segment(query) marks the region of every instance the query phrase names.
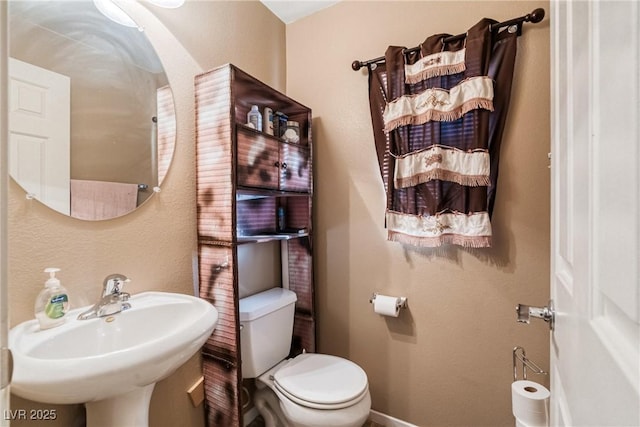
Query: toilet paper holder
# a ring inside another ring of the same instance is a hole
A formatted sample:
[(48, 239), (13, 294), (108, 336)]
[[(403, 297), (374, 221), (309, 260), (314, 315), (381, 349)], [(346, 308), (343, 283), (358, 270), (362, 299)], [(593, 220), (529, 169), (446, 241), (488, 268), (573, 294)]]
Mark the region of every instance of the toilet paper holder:
[[(397, 308), (406, 308), (407, 306), (407, 298), (405, 297), (400, 297), (399, 296), (398, 301), (396, 304)], [(372, 305), (374, 303), (378, 293), (373, 293), (369, 301)]]
[(514, 382), (518, 380), (517, 375), (517, 359), (522, 363), (522, 371), (523, 379), (527, 381), (527, 366), (536, 374), (547, 375), (548, 373), (541, 368), (531, 360), (526, 357), (526, 352), (524, 348), (519, 346), (515, 346), (513, 350), (513, 372)]

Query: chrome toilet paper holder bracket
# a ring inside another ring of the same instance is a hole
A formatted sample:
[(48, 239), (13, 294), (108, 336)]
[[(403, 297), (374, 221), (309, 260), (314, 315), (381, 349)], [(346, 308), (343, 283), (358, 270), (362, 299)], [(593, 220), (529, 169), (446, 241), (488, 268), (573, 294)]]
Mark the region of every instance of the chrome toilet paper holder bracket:
[(536, 307), (522, 304), (518, 304), (515, 309), (516, 313), (516, 320), (517, 322), (529, 324), (531, 318), (539, 318), (548, 323), (550, 330), (554, 331), (555, 321), (555, 309), (553, 300), (550, 300), (547, 306), (541, 307)]
[[(405, 297), (399, 297), (397, 302), (396, 304), (397, 308), (406, 308), (407, 306), (407, 298)], [(370, 303), (373, 304), (378, 294), (377, 292), (374, 292), (369, 300)]]
[(515, 346), (513, 350), (513, 372), (514, 382), (518, 380), (517, 375), (517, 359), (522, 363), (522, 375), (524, 380), (527, 380), (527, 366), (536, 374), (545, 375), (549, 374), (541, 368), (535, 363), (531, 360), (526, 357), (526, 352), (524, 348), (519, 346)]

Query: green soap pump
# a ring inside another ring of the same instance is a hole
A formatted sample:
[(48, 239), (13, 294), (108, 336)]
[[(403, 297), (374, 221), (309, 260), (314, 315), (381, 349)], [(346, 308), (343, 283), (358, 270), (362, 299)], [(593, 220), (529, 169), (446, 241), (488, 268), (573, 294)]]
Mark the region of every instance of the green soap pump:
[(61, 269), (57, 268), (47, 268), (43, 271), (49, 274), (49, 278), (45, 283), (45, 288), (39, 294), (35, 303), (35, 316), (39, 323), (41, 329), (48, 329), (62, 324), (66, 319), (65, 317), (69, 307), (67, 292), (55, 275)]

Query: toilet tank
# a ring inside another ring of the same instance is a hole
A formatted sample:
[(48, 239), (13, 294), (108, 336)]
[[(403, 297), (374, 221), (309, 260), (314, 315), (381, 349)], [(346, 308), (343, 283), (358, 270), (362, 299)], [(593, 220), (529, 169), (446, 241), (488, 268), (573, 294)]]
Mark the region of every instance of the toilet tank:
[(240, 299), (239, 304), (242, 368), (243, 378), (256, 378), (286, 358), (289, 353), (292, 339), (295, 305), (297, 298), (295, 293), (289, 290), (277, 287)]

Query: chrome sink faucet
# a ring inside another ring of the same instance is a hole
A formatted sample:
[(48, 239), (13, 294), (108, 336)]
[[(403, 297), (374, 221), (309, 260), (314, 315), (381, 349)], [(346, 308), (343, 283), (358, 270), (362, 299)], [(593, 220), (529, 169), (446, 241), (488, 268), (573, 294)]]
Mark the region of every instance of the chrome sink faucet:
[(85, 320), (94, 318), (107, 316), (118, 313), (132, 307), (128, 301), (130, 294), (122, 291), (124, 284), (130, 281), (127, 277), (121, 274), (111, 274), (104, 279), (101, 299), (89, 309), (83, 312), (78, 315), (78, 320)]

